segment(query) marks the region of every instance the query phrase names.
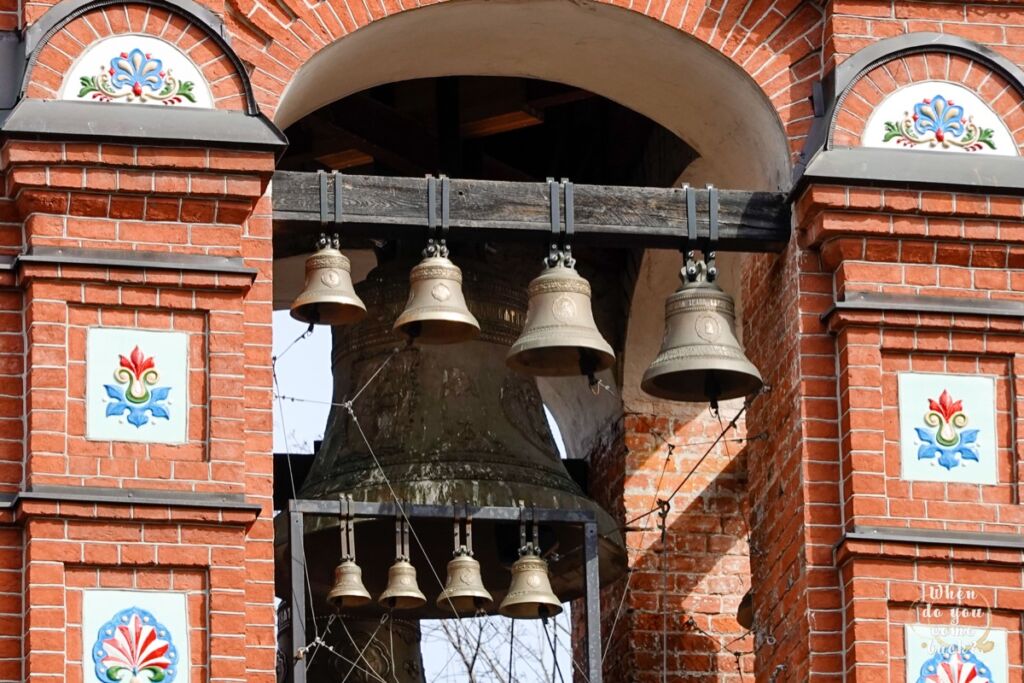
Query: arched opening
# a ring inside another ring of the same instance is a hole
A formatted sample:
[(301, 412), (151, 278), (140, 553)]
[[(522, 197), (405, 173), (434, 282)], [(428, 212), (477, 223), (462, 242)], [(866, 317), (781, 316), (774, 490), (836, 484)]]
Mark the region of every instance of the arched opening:
[[(466, 178), (540, 180), (550, 176), (597, 184), (670, 186), (681, 181), (725, 187), (774, 190), (786, 186), (789, 149), (777, 115), (761, 91), (743, 71), (699, 41), (639, 15), (612, 7), (541, 0), (535, 3), (468, 1), (415, 10), (375, 23), (328, 47), (302, 67), (284, 95), (276, 117), (292, 144), (280, 167), (297, 170), (330, 169), (353, 173), (411, 176), (439, 172)], [(621, 249), (580, 250), (580, 270), (594, 286), (593, 306), (599, 327), (623, 358), (611, 382), (620, 392), (594, 399), (584, 383), (567, 380), (539, 381), (544, 402), (556, 417), (569, 455), (584, 458), (602, 447), (603, 430), (623, 416), (623, 397), (637, 391), (638, 373), (657, 349), (661, 333), (664, 295), (677, 284), (678, 254)], [(275, 303), (285, 307), (300, 286), (302, 257), (282, 255), (275, 265)], [(369, 244), (347, 246), (358, 282), (376, 262)], [(546, 245), (536, 244), (537, 269)]]

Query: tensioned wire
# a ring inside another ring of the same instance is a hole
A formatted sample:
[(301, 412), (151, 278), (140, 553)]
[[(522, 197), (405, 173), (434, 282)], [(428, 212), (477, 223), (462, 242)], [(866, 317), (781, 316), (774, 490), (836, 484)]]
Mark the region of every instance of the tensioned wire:
[[(312, 324), (309, 329), (294, 341), (280, 354), (273, 359), (273, 378), (282, 417), (282, 429), (286, 428), (284, 422), (283, 400), (325, 404), (345, 409), (351, 418), (379, 473), (384, 480), (402, 518), (407, 525), (420, 551), (426, 557), (426, 550), (392, 484), (383, 469), (353, 409), (353, 403), (378, 376), (393, 358), (402, 350), (397, 346), (351, 398), (343, 402), (321, 401), (283, 396), (278, 385), (276, 373), (276, 362), (299, 341), (305, 339), (312, 331)], [(716, 438), (711, 441), (707, 449), (683, 479), (664, 500), (670, 502), (678, 494), (704, 461), (719, 443), (723, 442), (727, 433), (736, 427), (737, 423), (749, 406), (752, 399), (748, 399)], [(626, 530), (631, 524), (645, 519), (660, 510), (660, 489), (669, 460), (674, 450), (675, 446), (658, 434), (669, 445), (669, 451), (664, 462), (656, 489), (655, 499), (656, 505), (648, 511), (629, 520), (622, 530)], [(602, 664), (607, 656), (614, 633), (620, 618), (631, 580), (634, 572), (629, 572), (602, 655)], [(307, 589), (309, 593), (311, 613), (314, 618), (315, 645), (322, 643), (316, 625), (312, 602), (312, 593), (307, 567), (305, 567)], [(427, 563), (432, 574), (443, 593), (445, 586), (432, 564)], [(460, 628), (465, 629), (462, 620), (450, 599), (445, 596)], [(289, 459), (289, 469), (293, 498), (297, 498), (293, 473)], [(640, 544), (642, 546), (650, 525), (645, 522), (641, 535)], [(748, 441), (763, 437), (761, 436), (730, 439), (736, 441)], [(406, 346), (413, 344), (411, 338)], [(287, 432), (285, 436), (287, 446)]]
[[(621, 530), (626, 531), (630, 525), (647, 518), (651, 515), (659, 512), (662, 508), (660, 504), (663, 500), (670, 505), (672, 500), (682, 489), (704, 461), (724, 438), (727, 433), (735, 428), (740, 418), (750, 405), (752, 398), (748, 398), (738, 412), (722, 430), (716, 439), (711, 441), (708, 447), (684, 478), (664, 500), (660, 498), (661, 487), (667, 466), (676, 446), (659, 434), (669, 447), (656, 488), (655, 499), (655, 506), (646, 512), (631, 519), (624, 524)], [(631, 571), (627, 575), (626, 581), (607, 637), (602, 655), (602, 666), (610, 650), (616, 627), (621, 618), (622, 612), (632, 579), (635, 573)], [(647, 533), (650, 528), (650, 524), (646, 520), (640, 534), (639, 551), (643, 552), (643, 544)]]
[[(346, 410), (360, 435), (380, 475), (383, 479), (401, 515), (423, 556), (428, 556), (424, 545), (418, 535), (415, 528), (393, 486), (382, 467), (369, 441), (353, 408), (354, 401), (371, 385), (390, 362), (403, 348), (395, 347), (365, 383), (356, 392), (353, 397), (339, 404), (331, 402), (331, 404)], [(433, 565), (428, 562), (427, 565), (446, 599), (461, 629), (466, 628), (462, 621), (463, 617), (459, 614), (451, 600), (444, 592), (445, 585)], [(286, 348), (285, 353), (299, 341), (307, 337), (311, 329), (307, 331)], [(291, 463), (289, 458), (289, 464), (293, 497), (297, 498), (294, 481), (294, 476), (291, 471)], [(312, 602), (312, 593), (307, 568), (306, 582), (311, 604)], [(275, 373), (275, 386), (278, 391), (279, 407), (284, 398), (280, 392)], [(411, 338), (405, 347), (412, 346)], [(314, 630), (319, 638), (314, 620)], [(469, 637), (468, 631), (465, 636)]]
[[(394, 348), (391, 352), (363, 385), (356, 391), (353, 397), (342, 402), (322, 401), (285, 396), (281, 393), (276, 374), (276, 361), (298, 342), (308, 337), (312, 330), (308, 330), (294, 341), (280, 354), (273, 359), (275, 369), (274, 381), (282, 422), (282, 429), (285, 429), (283, 405), (284, 400), (322, 404), (343, 408), (349, 414), (374, 462), (376, 468), (384, 480), (401, 515), (408, 527), (418, 547), (425, 558), (427, 554), (425, 548), (401, 501), (381, 465), (353, 409), (353, 403), (376, 379), (388, 364), (402, 349), (398, 347)], [(311, 643), (313, 656), (317, 647), (324, 647), (345, 661), (349, 661), (324, 642), (322, 636), (318, 633), (315, 620), (315, 614), (312, 608), (312, 591), (307, 567), (305, 567), (306, 575), (306, 586), (309, 593), (309, 600), (311, 607), (311, 614), (314, 618), (315, 640)], [(466, 627), (462, 622), (463, 618), (455, 609), (450, 597), (445, 596), (460, 628), (464, 630), (466, 636), (470, 637)], [(359, 665), (360, 660), (364, 661), (363, 652), (376, 635), (376, 630), (363, 649), (359, 651), (359, 655), (356, 662), (352, 662), (353, 668), (349, 670), (350, 675)], [(431, 572), (443, 593), (445, 586), (439, 575), (432, 564), (428, 563)], [(293, 498), (297, 498), (297, 494), (292, 466), (289, 458), (289, 471)], [(585, 680), (589, 681), (585, 673), (573, 658), (573, 665)], [(342, 625), (351, 642), (358, 650), (358, 646), (342, 620)], [(413, 343), (410, 339), (407, 347)], [(395, 666), (392, 660), (392, 668)]]

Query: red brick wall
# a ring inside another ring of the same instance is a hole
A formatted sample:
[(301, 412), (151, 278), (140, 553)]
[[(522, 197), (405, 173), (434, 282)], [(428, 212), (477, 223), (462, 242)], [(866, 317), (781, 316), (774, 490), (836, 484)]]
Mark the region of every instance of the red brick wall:
[[(7, 141), (0, 157), (26, 247), (98, 248), (241, 257), (257, 275), (134, 268), (25, 264), (16, 271), (19, 291), (3, 295), (13, 315), (0, 316), (0, 324), (10, 328), (9, 361), (0, 368), (25, 398), (24, 422), (29, 436), (21, 447), (20, 417), (0, 437), (11, 442), (10, 454), (0, 446), (0, 458), (11, 462), (3, 488), (10, 490), (47, 484), (239, 494), (262, 511), (196, 510), (111, 504), (20, 503), (16, 528), (3, 536), (12, 549), (4, 554), (5, 580), (24, 582), (26, 607), (0, 587), (0, 618), (23, 619), (23, 642), (0, 642), (0, 651), (27, 652), (24, 667), (0, 653), (0, 676), (12, 680), (79, 680), (80, 637), (76, 597), (88, 585), (183, 589), (193, 595), (193, 659), (203, 680), (274, 680), (273, 550), (270, 374), (272, 249), (269, 199), (263, 198), (274, 159), (269, 154), (212, 150)], [(85, 330), (91, 325), (177, 330), (189, 335), (190, 411), (188, 442), (181, 446), (88, 441), (84, 437)], [(21, 348), (22, 328), (29, 345)]]

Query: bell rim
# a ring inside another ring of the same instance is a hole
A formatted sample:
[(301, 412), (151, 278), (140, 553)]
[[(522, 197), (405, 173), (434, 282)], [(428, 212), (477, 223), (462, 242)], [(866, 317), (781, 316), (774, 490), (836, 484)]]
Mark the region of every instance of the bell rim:
[[(304, 301), (296, 300), (289, 309), (290, 316), (294, 319), (305, 323), (339, 325), (354, 324), (362, 321), (367, 316), (367, 310), (362, 301), (357, 298), (340, 297), (333, 300)], [(302, 314), (304, 310), (324, 304), (328, 304), (343, 309), (344, 313), (340, 318), (333, 316), (328, 318), (319, 315), (315, 321), (312, 316)]]
[[(416, 319), (404, 319), (404, 314), (398, 317), (392, 327), (392, 331), (400, 333), (408, 337), (412, 337), (414, 341), (426, 344), (444, 344), (459, 343), (476, 340), (480, 335), (481, 331), (478, 321), (470, 314), (468, 320), (464, 314), (442, 314), (426, 318), (417, 315), (425, 309), (418, 309)], [(413, 325), (425, 323), (444, 323), (447, 328), (450, 324), (449, 333), (443, 334), (433, 331), (424, 334), (422, 330), (416, 335), (411, 334), (408, 328)]]
[[(719, 369), (711, 368), (695, 371), (682, 371), (651, 373), (656, 369), (653, 363), (647, 370), (641, 381), (640, 387), (643, 392), (655, 398), (681, 402), (700, 403), (708, 401), (712, 398), (697, 389), (692, 392), (683, 390), (679, 391), (674, 391), (657, 383), (657, 379), (670, 374), (681, 374), (685, 372), (723, 372), (740, 377), (751, 378), (756, 380), (748, 383), (740, 382), (736, 384), (736, 388), (725, 391), (714, 397), (715, 401), (725, 401), (745, 397), (756, 393), (764, 387), (764, 381), (756, 367), (748, 361), (749, 369)], [(703, 387), (703, 383), (696, 381), (691, 381), (686, 386)]]
[(597, 373), (608, 369), (614, 365), (616, 357), (609, 344), (606, 349), (598, 346), (585, 346), (581, 344), (569, 346), (549, 346), (529, 348), (518, 348), (514, 344), (510, 349), (505, 360), (506, 366), (515, 371), (528, 375), (546, 377), (561, 377), (580, 376), (586, 374), (576, 369), (570, 369), (566, 367), (555, 369), (549, 369), (537, 364), (524, 361), (524, 357), (531, 352), (542, 349), (559, 350), (578, 350), (583, 349), (595, 352), (598, 361), (595, 366), (593, 372)]

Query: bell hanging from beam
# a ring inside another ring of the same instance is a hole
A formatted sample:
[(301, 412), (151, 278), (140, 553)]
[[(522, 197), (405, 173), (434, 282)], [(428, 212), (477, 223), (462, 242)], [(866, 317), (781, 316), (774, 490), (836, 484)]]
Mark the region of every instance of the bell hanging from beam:
[(544, 619), (558, 615), (562, 610), (561, 603), (551, 589), (547, 563), (534, 548), (528, 548), (513, 565), (511, 585), (499, 608), (500, 615), (518, 619)]
[(363, 584), (361, 569), (355, 560), (355, 549), (354, 528), (351, 512), (351, 496), (342, 496), (341, 504), (343, 513), (340, 518), (341, 562), (334, 570), (334, 582), (327, 596), (328, 603), (338, 611), (365, 606), (371, 602), (371, 596)]
[(396, 521), (396, 559), (389, 569), (387, 587), (377, 600), (382, 607), (394, 610), (407, 610), (416, 609), (426, 604), (426, 598), (418, 587), (416, 570), (409, 560), (409, 539), (410, 529), (407, 521), (400, 517)]
[[(562, 610), (561, 603), (551, 586), (547, 561), (541, 558), (539, 526), (537, 518), (533, 516), (531, 525), (526, 518), (534, 513), (521, 505), (519, 530), (520, 536), (520, 557), (512, 565), (512, 579), (508, 590), (499, 607), (499, 613), (504, 616), (517, 619), (545, 619), (558, 615)], [(532, 531), (531, 539), (527, 541), (527, 529)]]
[(447, 578), (445, 588), (436, 600), (436, 604), (439, 609), (452, 612), (460, 616), (471, 615), (486, 609), (493, 601), (491, 596), (483, 584), (480, 564), (473, 556), (472, 545), (471, 517), (467, 513), (465, 519), (466, 530), (465, 544), (461, 543), (462, 539), (462, 519), (455, 518), (455, 542), (456, 546), (453, 559), (447, 564)]
[(340, 251), (340, 240), (337, 234), (330, 236), (321, 234), (317, 243), (318, 251), (307, 258), (305, 264), (305, 280), (304, 289), (293, 302), (290, 311), (292, 317), (304, 323), (330, 325), (345, 325), (358, 322), (366, 316), (366, 307), (355, 292), (352, 281), (350, 260)]
[(735, 335), (735, 313), (733, 299), (714, 282), (717, 272), (714, 266), (714, 252), (709, 253), (710, 264), (694, 260), (692, 252), (688, 252), (686, 267), (682, 273), (683, 285), (666, 300), (666, 324), (661, 350), (644, 374), (641, 384), (642, 390), (655, 397), (684, 402), (710, 402), (714, 408), (718, 401), (746, 396), (760, 391), (764, 383), (758, 370), (746, 357)]
[(462, 290), (462, 272), (449, 258), (445, 237), (448, 229), (449, 179), (442, 176), (442, 223), (439, 233), (436, 226), (436, 178), (428, 176), (428, 222), (431, 235), (421, 261), (410, 272), (410, 290), (406, 306), (395, 322), (393, 329), (416, 341), (426, 344), (448, 344), (469, 341), (479, 336), (480, 325), (468, 308)]
[[(576, 271), (570, 241), (573, 229), (573, 185), (567, 181), (564, 185), (566, 200), (566, 232), (554, 237), (553, 242), (561, 238), (562, 244), (553, 243), (543, 271), (528, 286), (529, 304), (523, 331), (510, 349), (506, 361), (509, 368), (532, 376), (561, 376), (584, 375), (589, 376), (611, 367), (615, 358), (613, 350), (598, 330), (592, 312), (590, 283)], [(557, 193), (551, 180), (553, 228), (554, 233), (558, 212)]]

